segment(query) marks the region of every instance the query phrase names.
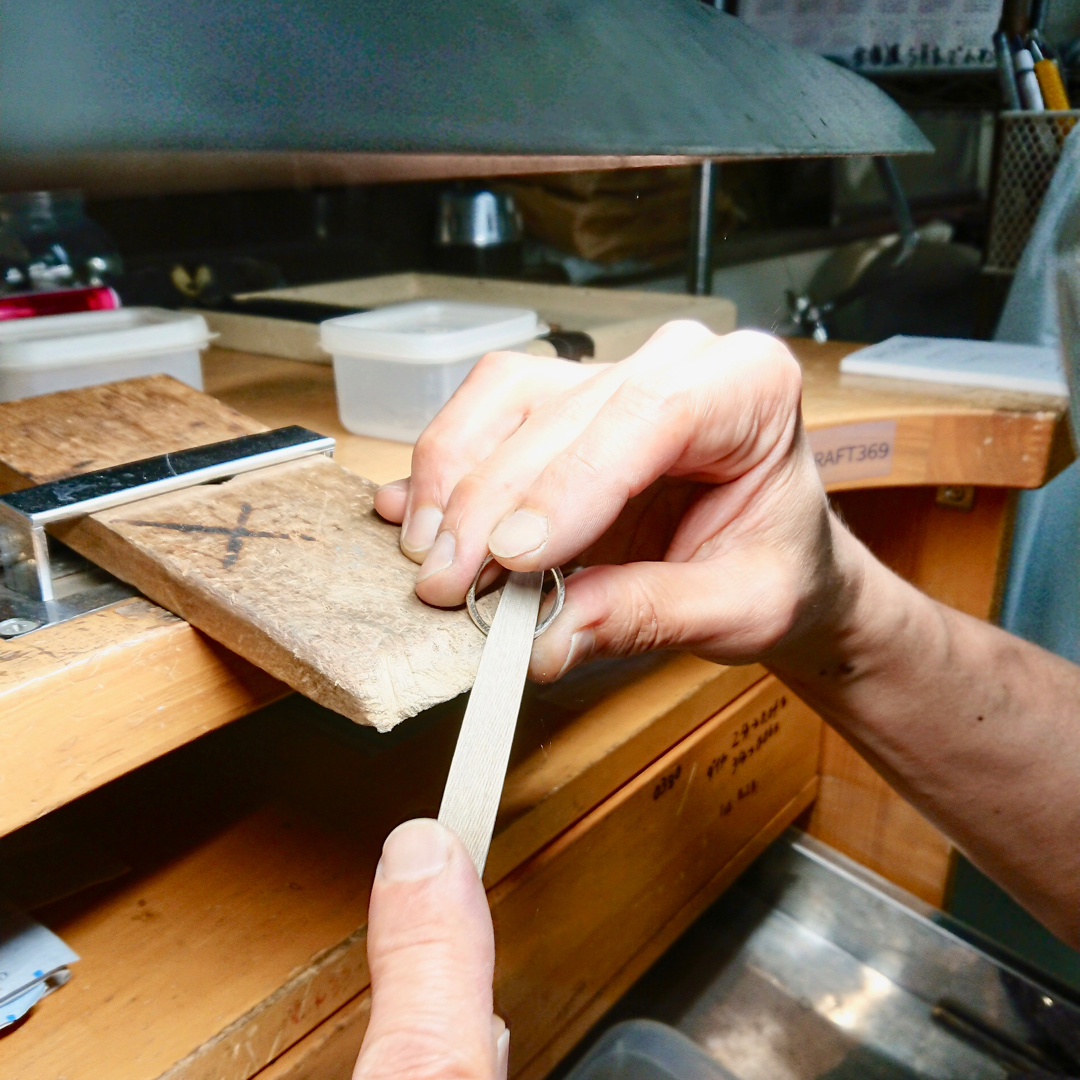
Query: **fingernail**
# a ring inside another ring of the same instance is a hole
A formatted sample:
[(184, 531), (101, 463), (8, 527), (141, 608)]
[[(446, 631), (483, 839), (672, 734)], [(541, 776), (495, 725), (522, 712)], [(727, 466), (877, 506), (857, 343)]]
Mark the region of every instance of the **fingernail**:
[(409, 555), (420, 555), (427, 552), (434, 542), (443, 518), (443, 513), (439, 508), (432, 506), (422, 506), (413, 510), (401, 539), (401, 548)]
[(456, 549), (456, 540), (453, 532), (448, 530), (438, 534), (421, 566), (416, 579), (418, 582), (436, 573), (443, 571), (452, 565)]
[(524, 510), (518, 510), (498, 525), (490, 536), (488, 544), (490, 552), (498, 558), (513, 558), (538, 549), (546, 543), (549, 533), (549, 523), (547, 518)]
[(493, 1032), (497, 1023), (502, 1029), (495, 1042), (496, 1060), (496, 1070), (495, 1074), (496, 1080), (506, 1080), (508, 1073), (509, 1047), (510, 1041), (510, 1032), (500, 1017), (493, 1017)]
[(377, 872), (382, 880), (392, 882), (417, 881), (433, 877), (446, 867), (449, 861), (451, 849), (448, 832), (434, 819), (417, 819), (403, 823), (391, 832), (384, 843), (382, 853)]
[(595, 645), (595, 635), (592, 629), (587, 628), (575, 632), (572, 636), (567, 656), (556, 678), (561, 678), (564, 673), (582, 661), (590, 655)]
[(407, 492), (410, 482), (408, 478), (398, 479), (378, 486), (378, 491), (393, 489)]

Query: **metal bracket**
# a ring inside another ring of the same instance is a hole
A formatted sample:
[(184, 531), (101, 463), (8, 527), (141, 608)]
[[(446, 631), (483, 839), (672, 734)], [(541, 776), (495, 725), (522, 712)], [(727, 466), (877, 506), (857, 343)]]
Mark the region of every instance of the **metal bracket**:
[[(51, 554), (56, 599), (48, 601), (34, 600), (0, 583), (0, 640), (17, 638), (43, 627), (58, 624), (138, 595), (137, 589), (115, 578), (57, 543)], [(57, 567), (60, 562), (64, 563), (62, 571)]]
[(54, 481), (0, 497), (0, 564), (5, 582), (0, 588), (0, 638), (12, 637), (70, 618), (134, 594), (133, 590), (93, 567), (97, 579), (80, 592), (58, 586), (62, 574), (55, 572), (45, 526), (188, 487), (220, 480), (276, 464), (316, 455), (333, 456), (334, 440), (296, 425), (141, 460), (95, 472)]
[(974, 486), (952, 485), (937, 487), (935, 499), (936, 505), (944, 508), (967, 512), (971, 511), (974, 506), (976, 493)]

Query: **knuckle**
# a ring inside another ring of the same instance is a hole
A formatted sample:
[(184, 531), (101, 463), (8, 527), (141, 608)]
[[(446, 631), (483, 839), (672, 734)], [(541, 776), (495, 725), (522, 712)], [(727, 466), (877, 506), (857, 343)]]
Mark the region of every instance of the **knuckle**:
[(490, 484), (483, 472), (479, 470), (474, 470), (460, 479), (454, 489), (452, 499), (455, 508), (472, 507), (478, 505), (490, 494)]
[(624, 600), (623, 612), (625, 616), (621, 632), (621, 651), (628, 655), (646, 652), (660, 647), (665, 641), (669, 628), (664, 626), (657, 613), (657, 608), (648, 590), (638, 581), (627, 582), (627, 595)]
[(668, 411), (674, 396), (670, 382), (662, 375), (652, 375), (628, 379), (622, 383), (612, 397), (612, 406), (631, 419), (646, 426), (653, 426), (659, 423)]
[[(573, 385), (555, 396), (542, 407), (543, 416), (572, 429), (583, 426), (596, 409), (589, 397), (579, 392), (577, 385)], [(565, 364), (567, 361), (558, 361)]]
[(587, 449), (578, 442), (568, 448), (564, 461), (559, 463), (558, 472), (562, 474), (561, 479), (565, 481), (567, 476), (572, 476), (575, 487), (591, 487), (602, 482), (609, 472), (609, 467), (606, 462), (597, 460), (594, 454), (594, 448)]
[(717, 335), (702, 323), (696, 320), (688, 319), (677, 319), (666, 323), (658, 329), (650, 340), (652, 342), (662, 342), (667, 346), (698, 348), (718, 339)]
[(778, 338), (762, 331), (738, 330), (726, 336), (723, 340), (734, 353), (784, 388), (801, 391), (802, 381), (802, 369), (790, 349)]
[(468, 379), (475, 381), (488, 381), (501, 382), (508, 378), (520, 376), (530, 365), (530, 359), (527, 355), (503, 350), (499, 350), (484, 354), (471, 371)]
[(468, 522), (479, 518), (486, 518), (487, 508), (497, 505), (501, 506), (511, 498), (515, 490), (514, 474), (481, 465), (458, 479), (451, 492), (447, 493), (445, 521), (452, 527), (458, 529)]
[(435, 459), (436, 452), (441, 442), (441, 437), (438, 431), (436, 418), (424, 428), (414, 445), (413, 452), (413, 471), (415, 475), (417, 465), (421, 460), (430, 461)]

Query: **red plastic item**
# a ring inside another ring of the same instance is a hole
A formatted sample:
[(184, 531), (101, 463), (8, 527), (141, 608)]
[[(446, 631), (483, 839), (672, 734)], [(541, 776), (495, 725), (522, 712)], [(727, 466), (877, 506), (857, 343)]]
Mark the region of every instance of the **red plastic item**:
[(109, 287), (100, 286), (75, 289), (46, 291), (5, 296), (0, 296), (0, 321), (14, 319), (99, 310), (113, 310), (121, 307), (121, 301), (115, 290)]

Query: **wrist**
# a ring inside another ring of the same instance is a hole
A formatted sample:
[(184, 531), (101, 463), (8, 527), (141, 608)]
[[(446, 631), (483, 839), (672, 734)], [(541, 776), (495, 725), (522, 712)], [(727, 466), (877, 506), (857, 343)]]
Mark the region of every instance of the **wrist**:
[(898, 649), (906, 651), (905, 639), (914, 631), (919, 609), (933, 603), (877, 560), (830, 511), (830, 550), (826, 568), (821, 574), (816, 596), (809, 603), (807, 613), (790, 636), (764, 660), (767, 667), (823, 712), (831, 713), (850, 687), (887, 668), (894, 667)]

